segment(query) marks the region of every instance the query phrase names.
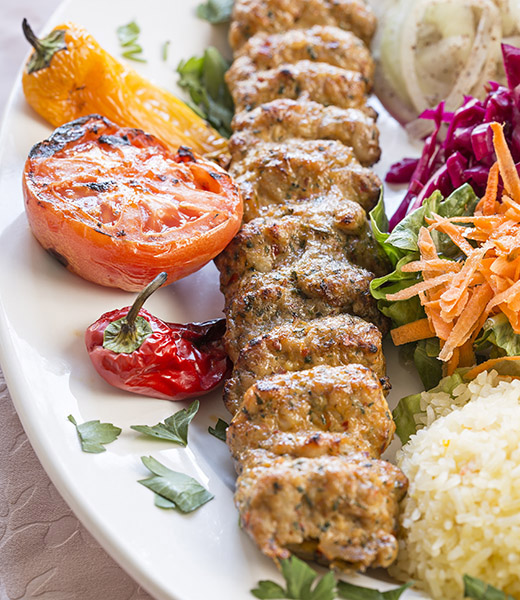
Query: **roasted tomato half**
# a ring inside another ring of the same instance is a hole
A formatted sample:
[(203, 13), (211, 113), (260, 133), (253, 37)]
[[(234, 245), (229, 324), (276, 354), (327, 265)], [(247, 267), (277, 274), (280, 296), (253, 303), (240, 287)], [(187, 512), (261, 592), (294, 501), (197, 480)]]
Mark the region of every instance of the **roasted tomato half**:
[(42, 246), (61, 261), (68, 269), (86, 279), (102, 285), (133, 291), (141, 289), (159, 273), (165, 270), (170, 283), (197, 270), (212, 259), (228, 244), (239, 228), (242, 217), (242, 203), (238, 187), (226, 172), (212, 162), (195, 156), (188, 148), (182, 147), (173, 154), (160, 141), (138, 129), (121, 128), (99, 115), (89, 115), (61, 126), (46, 140), (33, 147), (26, 162), (23, 178), (26, 212), (33, 233)]

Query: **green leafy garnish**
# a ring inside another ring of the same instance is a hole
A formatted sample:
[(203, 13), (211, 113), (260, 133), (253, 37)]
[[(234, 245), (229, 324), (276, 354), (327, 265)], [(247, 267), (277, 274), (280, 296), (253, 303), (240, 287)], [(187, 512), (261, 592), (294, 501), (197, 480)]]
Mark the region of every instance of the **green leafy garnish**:
[(404, 591), (413, 585), (412, 581), (397, 588), (384, 592), (351, 584), (343, 581), (336, 582), (334, 572), (330, 571), (321, 578), (308, 564), (294, 556), (290, 558), (282, 560), (280, 564), (282, 574), (286, 584), (286, 588), (272, 581), (266, 580), (259, 581), (257, 588), (251, 590), (252, 595), (262, 600), (288, 599), (297, 600), (333, 600), (337, 597), (349, 600), (398, 600)]
[(206, 2), (197, 6), (196, 13), (199, 18), (207, 21), (213, 24), (217, 24), (230, 21), (233, 5), (233, 0), (207, 0)]
[(398, 600), (405, 590), (412, 586), (414, 582), (409, 582), (397, 588), (383, 592), (373, 589), (354, 585), (343, 581), (339, 581), (337, 586), (338, 596), (349, 600)]
[(214, 428), (210, 426), (208, 429), (208, 432), (215, 437), (225, 442), (226, 440), (226, 431), (229, 424), (223, 420), (219, 418)]
[(142, 55), (143, 48), (138, 44), (138, 40), (140, 33), (140, 28), (135, 21), (132, 21), (117, 28), (117, 34), (120, 44), (123, 49), (122, 56), (135, 61), (146, 62)]
[(162, 60), (166, 62), (168, 58), (168, 52), (170, 44), (170, 41), (168, 40), (163, 43), (161, 55), (162, 56)]
[(178, 85), (188, 91), (192, 102), (188, 104), (200, 116), (204, 118), (225, 137), (229, 137), (231, 133), (231, 122), (234, 112), (234, 106), (232, 98), (224, 78), (225, 74), (229, 67), (229, 63), (215, 47), (208, 47), (202, 57), (192, 57), (185, 61), (181, 61), (176, 69), (179, 75)]
[(152, 457), (143, 456), (141, 459), (143, 463), (153, 474), (153, 476), (143, 480), (139, 480), (140, 483), (154, 492), (162, 499), (155, 502), (163, 508), (170, 507), (165, 500), (171, 502), (179, 510), (184, 513), (188, 513), (193, 511), (212, 499), (214, 496), (192, 477), (169, 469)]
[(259, 582), (257, 588), (251, 590), (252, 595), (262, 600), (271, 599), (319, 600), (334, 600), (336, 586), (334, 574), (332, 570), (323, 577), (319, 578), (317, 572), (303, 561), (292, 555), (289, 559), (285, 559), (281, 561), (281, 569), (286, 585), (285, 589), (274, 582), (264, 580)]
[(466, 574), (463, 576), (464, 588), (464, 598), (471, 598), (475, 600), (515, 600), (512, 596), (508, 595), (494, 587), (476, 578)]
[(68, 419), (75, 426), (81, 445), (83, 451), (90, 453), (100, 453), (106, 451), (105, 445), (114, 441), (120, 434), (122, 430), (109, 423), (102, 423), (98, 420), (94, 420), (78, 425), (74, 417), (69, 414)]
[(195, 400), (187, 409), (182, 409), (166, 419), (163, 423), (159, 423), (153, 426), (141, 425), (132, 425), (130, 428), (145, 435), (176, 443), (182, 446), (187, 446), (188, 427), (197, 412), (199, 408), (199, 401)]

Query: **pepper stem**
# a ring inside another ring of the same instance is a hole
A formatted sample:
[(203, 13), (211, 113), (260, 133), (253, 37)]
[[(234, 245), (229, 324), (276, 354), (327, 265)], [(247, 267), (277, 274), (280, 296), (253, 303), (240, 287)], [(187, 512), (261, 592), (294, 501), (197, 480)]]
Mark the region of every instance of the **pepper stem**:
[(141, 291), (132, 305), (125, 319), (127, 331), (124, 333), (128, 333), (135, 328), (135, 322), (138, 314), (147, 299), (167, 281), (167, 272), (162, 272)]
[(148, 297), (166, 282), (168, 273), (162, 272), (140, 292), (130, 309), (125, 317), (120, 318), (108, 324), (103, 334), (103, 347), (116, 353), (131, 353), (139, 348), (147, 337), (152, 334), (152, 328), (148, 320), (138, 314)]
[(34, 32), (25, 17), (22, 22), (22, 29), (25, 37), (34, 49), (34, 53), (30, 57), (27, 64), (27, 73), (30, 74), (36, 71), (49, 67), (53, 57), (59, 50), (66, 50), (65, 35), (65, 30), (61, 29), (55, 29), (46, 37), (39, 39)]
[(42, 46), (38, 38), (32, 29), (25, 17), (22, 22), (22, 28), (24, 35), (27, 40), (33, 47), (37, 53), (42, 53)]

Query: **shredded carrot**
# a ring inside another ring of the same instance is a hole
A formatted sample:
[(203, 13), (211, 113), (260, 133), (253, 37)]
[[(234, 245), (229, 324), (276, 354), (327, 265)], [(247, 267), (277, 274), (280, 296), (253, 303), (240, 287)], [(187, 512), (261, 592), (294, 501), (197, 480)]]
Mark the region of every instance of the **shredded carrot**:
[[(403, 273), (418, 273), (417, 283), (396, 293), (387, 295), (387, 300), (403, 300), (418, 296), (426, 314), (425, 318), (395, 329), (391, 332), (394, 343), (398, 345), (435, 336), (440, 340), (441, 350), (438, 358), (444, 362), (444, 372), (450, 374), (459, 366), (472, 366), (475, 362), (473, 344), (488, 317), (502, 312), (508, 319), (515, 333), (520, 334), (520, 178), (504, 136), (502, 126), (492, 122), (493, 140), (497, 161), (490, 170), (485, 194), (478, 204), (474, 215), (449, 218), (434, 214), (426, 220), (427, 226), (420, 228), (417, 242), (419, 258), (402, 266)], [(463, 254), (456, 260), (449, 260), (440, 256), (432, 236), (433, 230), (445, 234)], [(485, 368), (476, 367), (470, 371), (476, 374)], [(500, 177), (505, 191), (500, 191)], [(517, 371), (520, 377), (520, 362)]]
[(430, 230), (436, 229), (448, 235), (451, 239), (467, 256), (471, 254), (473, 250), (473, 248), (463, 236), (463, 232), (467, 229), (454, 224), (447, 218), (434, 214), (433, 214), (431, 219), (426, 219), (431, 223), (429, 227)]
[(515, 163), (512, 157), (503, 132), (503, 126), (497, 123), (491, 123), (491, 127), (493, 131), (493, 142), (502, 179), (506, 189), (511, 195), (516, 202), (520, 202), (520, 178), (516, 169)]
[(418, 283), (402, 290), (396, 293), (387, 295), (386, 299), (392, 301), (403, 300), (411, 298), (421, 292), (427, 291), (431, 288), (438, 286), (447, 281), (451, 278), (451, 274), (447, 273)]
[(485, 309), (493, 294), (491, 289), (487, 284), (483, 284), (475, 287), (470, 299), (459, 317), (439, 355), (439, 359), (445, 361), (450, 359), (454, 350), (466, 342), (470, 337), (478, 321), (480, 316)]
[(461, 268), (461, 264), (457, 262), (439, 258), (437, 259), (414, 261), (406, 264), (401, 267), (402, 272), (418, 272), (426, 270), (438, 271), (442, 272), (451, 271), (459, 272)]
[(520, 356), (505, 356), (499, 358), (491, 359), (484, 362), (468, 371), (464, 374), (464, 378), (468, 380), (473, 379), (482, 372), (494, 369), (501, 375), (507, 375), (513, 377), (518, 377), (520, 374)]
[(498, 189), (499, 177), (499, 167), (498, 162), (495, 162), (491, 168), (489, 174), (485, 194), (484, 196), (477, 205), (475, 212), (484, 215), (492, 215), (494, 212)]
[(463, 367), (469, 367), (473, 366), (476, 362), (475, 354), (473, 348), (473, 343), (474, 339), (470, 338), (460, 347), (459, 352), (459, 362), (458, 366)]
[(427, 318), (425, 318), (404, 325), (396, 328), (391, 331), (393, 343), (397, 346), (411, 342), (430, 338), (435, 336), (434, 331), (433, 331)]

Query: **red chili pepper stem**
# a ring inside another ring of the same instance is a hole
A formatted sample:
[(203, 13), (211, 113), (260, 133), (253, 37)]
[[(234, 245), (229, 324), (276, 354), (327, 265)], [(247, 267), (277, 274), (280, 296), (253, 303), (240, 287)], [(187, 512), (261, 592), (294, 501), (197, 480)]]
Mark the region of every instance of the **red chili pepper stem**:
[(147, 299), (166, 282), (168, 276), (166, 272), (162, 272), (141, 291), (132, 305), (126, 317), (126, 322), (124, 327), (125, 333), (129, 333), (135, 329), (135, 321), (138, 314)]
[(145, 339), (153, 332), (150, 323), (144, 318), (139, 316), (139, 312), (147, 299), (160, 287), (167, 281), (167, 273), (162, 272), (140, 292), (127, 314), (127, 315), (108, 324), (103, 335), (103, 347), (116, 353), (131, 353), (139, 348)]

